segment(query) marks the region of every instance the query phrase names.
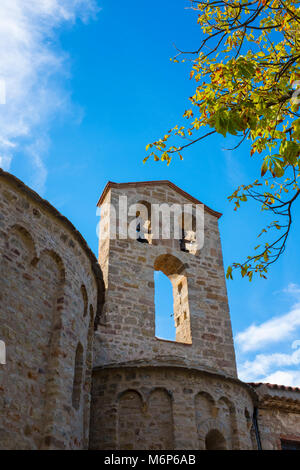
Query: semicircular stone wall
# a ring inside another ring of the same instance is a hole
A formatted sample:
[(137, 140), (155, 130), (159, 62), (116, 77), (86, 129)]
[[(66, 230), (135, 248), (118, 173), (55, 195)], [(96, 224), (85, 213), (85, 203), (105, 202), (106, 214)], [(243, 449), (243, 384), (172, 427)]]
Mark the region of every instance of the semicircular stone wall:
[(0, 170), (0, 340), (5, 342), (6, 363), (0, 365), (0, 448), (7, 449), (87, 448), (88, 443), (91, 376), (92, 364), (92, 345), (95, 317), (99, 316), (103, 300), (102, 275), (96, 259), (81, 236), (67, 219), (62, 216), (49, 204), (13, 176)]
[(182, 449), (199, 450), (215, 450), (256, 449), (252, 420), (254, 397), (250, 387), (235, 379), (197, 370), (174, 366), (145, 366), (132, 362), (131, 366), (94, 368), (93, 375), (90, 444), (91, 449), (100, 450), (178, 450)]

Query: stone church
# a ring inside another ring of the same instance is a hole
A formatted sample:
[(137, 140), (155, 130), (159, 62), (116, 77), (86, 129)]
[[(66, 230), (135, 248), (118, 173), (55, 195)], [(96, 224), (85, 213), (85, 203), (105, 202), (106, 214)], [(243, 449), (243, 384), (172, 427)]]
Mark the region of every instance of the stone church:
[[(300, 388), (260, 383), (244, 383), (238, 380), (226, 288), (218, 223), (221, 214), (204, 205), (204, 244), (201, 250), (188, 249), (184, 239), (161, 239), (152, 237), (150, 224), (135, 238), (110, 236), (116, 222), (111, 207), (116, 207), (121, 196), (126, 196), (128, 204), (188, 204), (195, 207), (199, 201), (168, 181), (107, 184), (98, 203), (101, 210), (101, 232), (98, 261), (75, 226), (49, 203), (11, 174), (0, 169), (0, 336), (2, 355), (0, 366), (0, 449), (69, 449), (140, 450), (300, 449)], [(154, 271), (162, 271), (171, 281), (173, 292), (173, 308), (176, 336), (174, 342), (155, 337)]]

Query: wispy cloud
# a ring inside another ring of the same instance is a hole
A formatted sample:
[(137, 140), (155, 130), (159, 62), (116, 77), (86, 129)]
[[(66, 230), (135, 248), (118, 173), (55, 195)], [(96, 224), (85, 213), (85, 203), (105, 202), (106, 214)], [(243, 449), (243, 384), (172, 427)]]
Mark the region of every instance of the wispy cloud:
[(287, 288), (283, 289), (282, 293), (283, 291), (286, 294), (290, 294), (296, 297), (296, 299), (300, 300), (300, 286), (294, 283), (290, 283)]
[[(289, 312), (283, 315), (275, 317), (259, 325), (252, 325), (243, 331), (237, 334), (235, 340), (237, 347), (238, 357), (244, 357), (244, 361), (239, 361), (238, 368), (239, 377), (245, 382), (254, 381), (276, 383), (294, 386), (300, 386), (300, 374), (299, 370), (300, 360), (300, 339), (295, 339), (295, 335), (299, 333), (300, 323), (300, 287), (296, 284), (290, 284), (282, 292), (289, 295), (294, 301), (294, 305), (291, 307)], [(292, 351), (289, 353), (274, 352), (274, 348), (277, 343), (286, 341), (288, 340), (292, 341), (291, 346)], [(266, 346), (273, 346), (273, 353), (263, 354), (259, 352)], [(248, 358), (250, 352), (256, 352), (254, 359)]]
[(263, 382), (268, 383), (276, 384), (280, 384), (288, 386), (300, 387), (300, 371), (281, 371), (279, 370), (269, 375), (264, 378)]
[[(233, 150), (222, 148), (223, 153), (225, 157), (225, 168), (227, 177), (230, 184), (234, 187), (240, 186), (241, 181), (246, 181), (246, 176), (243, 170), (240, 162), (238, 158), (239, 153), (235, 154)], [(233, 147), (236, 145), (232, 139), (228, 143), (228, 147), (232, 146)]]
[(239, 375), (242, 380), (247, 381), (254, 381), (259, 380), (266, 381), (266, 377), (270, 374), (274, 374), (274, 369), (285, 367), (290, 367), (299, 366), (300, 362), (300, 348), (289, 354), (278, 353), (268, 354), (258, 354), (253, 361), (246, 360), (239, 368)]
[(277, 316), (259, 325), (253, 324), (243, 331), (237, 334), (235, 338), (235, 342), (242, 352), (256, 351), (266, 346), (286, 340), (290, 339), (292, 335), (300, 326), (300, 304), (299, 300), (300, 294), (300, 288), (294, 284), (290, 284), (288, 288), (284, 290), (285, 293), (289, 293), (295, 295), (297, 299), (297, 301), (289, 312), (281, 316)]
[(47, 136), (49, 124), (52, 118), (69, 106), (69, 99), (68, 93), (59, 83), (58, 78), (65, 74), (67, 57), (55, 41), (58, 28), (67, 23), (73, 23), (79, 18), (84, 21), (97, 12), (96, 0), (1, 0), (0, 7), (0, 80), (2, 84), (2, 102), (5, 93), (5, 104), (0, 104), (0, 166), (8, 170), (15, 151), (22, 145), (30, 158), (31, 163), (36, 173), (35, 188), (41, 190), (45, 181), (47, 173), (42, 156), (47, 149), (48, 140)]

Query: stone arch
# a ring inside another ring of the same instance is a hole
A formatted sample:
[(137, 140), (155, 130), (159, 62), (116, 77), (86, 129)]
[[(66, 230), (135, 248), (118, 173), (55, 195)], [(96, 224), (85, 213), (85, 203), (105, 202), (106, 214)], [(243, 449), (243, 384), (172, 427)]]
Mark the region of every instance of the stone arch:
[[(46, 442), (50, 437), (53, 432), (53, 422), (55, 419), (55, 408), (57, 400), (57, 391), (60, 380), (59, 369), (60, 371), (61, 352), (62, 314), (64, 307), (65, 269), (62, 259), (58, 253), (48, 248), (41, 251), (39, 258), (36, 258), (33, 263), (35, 280), (34, 287), (37, 297), (38, 304), (41, 306), (38, 318), (40, 326), (37, 330), (42, 336), (44, 340), (43, 344), (38, 348), (40, 353), (47, 358), (44, 373), (44, 388), (43, 411), (41, 419), (41, 434), (40, 447), (44, 448)], [(38, 308), (37, 304), (34, 311)]]
[(226, 440), (221, 432), (217, 429), (213, 429), (208, 432), (208, 433), (205, 438), (205, 449), (208, 450), (226, 450), (227, 448)]
[(141, 200), (137, 202), (130, 205), (128, 214), (130, 218), (134, 217), (128, 224), (129, 237), (135, 239), (139, 242), (144, 243), (152, 243), (151, 228), (151, 204), (145, 200)]
[(82, 344), (78, 342), (75, 354), (74, 371), (73, 385), (72, 398), (72, 405), (75, 410), (78, 410), (80, 406), (82, 392), (83, 372), (83, 354), (84, 352)]
[[(5, 269), (5, 276), (1, 275), (1, 310), (4, 315), (5, 328), (11, 332), (6, 340), (8, 361), (6, 366), (7, 378), (6, 388), (7, 394), (13, 396), (14, 390), (21, 390), (24, 398), (23, 403), (14, 403), (5, 410), (5, 420), (11, 421), (16, 413), (20, 416), (20, 422), (24, 428), (23, 441), (19, 440), (15, 447), (26, 448), (29, 441), (38, 449), (42, 446), (44, 436), (50, 425), (50, 411), (53, 407), (56, 374), (58, 339), (60, 335), (61, 323), (60, 314), (64, 274), (63, 264), (59, 256), (50, 250), (44, 250), (38, 258), (34, 240), (29, 231), (22, 226), (16, 224), (8, 231), (6, 252), (3, 256), (1, 264), (1, 270)], [(33, 412), (29, 413), (22, 405), (30, 401)], [(8, 438), (14, 443), (15, 436)]]
[(205, 448), (205, 437), (210, 427), (215, 424), (215, 420), (217, 415), (217, 409), (215, 405), (215, 401), (209, 393), (205, 391), (201, 391), (196, 394), (194, 399), (195, 413), (195, 418), (198, 437), (199, 444), (199, 448)]
[(141, 395), (137, 390), (129, 389), (124, 391), (119, 395), (117, 404), (118, 410), (118, 421), (117, 425), (118, 447), (121, 450), (142, 450), (146, 448), (144, 439), (145, 429), (145, 406)]
[(223, 396), (218, 399), (217, 405), (218, 407), (218, 419), (225, 429), (224, 435), (226, 439), (227, 446), (232, 449), (239, 448), (237, 427), (236, 418), (235, 406), (227, 397)]
[(199, 402), (203, 403), (204, 402), (210, 411), (211, 417), (213, 414), (213, 409), (215, 406), (215, 401), (211, 394), (205, 391), (199, 391), (195, 396), (195, 404), (196, 406)]
[(172, 398), (171, 394), (164, 388), (158, 387), (150, 391), (146, 403), (139, 391), (132, 389), (126, 390), (119, 394), (117, 402), (118, 416), (117, 430), (118, 438), (118, 448), (122, 450), (169, 450), (174, 449), (174, 430), (173, 421)]
[(138, 241), (142, 241), (143, 239), (150, 244), (152, 243), (151, 228), (151, 213), (152, 215), (151, 207), (151, 203), (145, 200), (141, 200), (137, 202), (136, 207), (136, 216), (138, 217), (138, 221), (140, 224), (140, 234), (141, 238), (139, 239), (138, 237)]
[(154, 262), (154, 271), (160, 271), (168, 277), (172, 284), (173, 288), (173, 309), (176, 332), (176, 341), (189, 344), (192, 344), (191, 323), (188, 295), (188, 282), (187, 278), (186, 267), (180, 259), (170, 254), (162, 254), (157, 257)]
[(171, 401), (172, 403), (173, 401), (173, 395), (171, 391), (166, 389), (167, 388), (161, 387), (153, 387), (155, 388), (151, 389), (148, 395), (148, 400), (149, 402), (150, 397), (156, 392), (160, 391), (166, 394)]
[(64, 263), (60, 255), (55, 251), (51, 249), (46, 249), (42, 250), (39, 257), (34, 259), (32, 263), (34, 267), (38, 267), (39, 264), (44, 257), (47, 256), (53, 260), (53, 262), (57, 265), (58, 271), (58, 279), (60, 284), (64, 284), (66, 279), (66, 272), (65, 268)]
[[(9, 253), (9, 256), (16, 260), (21, 260), (29, 264), (37, 259), (37, 252), (35, 243), (34, 239), (29, 230), (22, 225), (18, 224), (14, 224), (8, 229), (6, 239), (6, 249)], [(15, 247), (14, 242), (18, 244)], [(15, 236), (18, 240), (14, 240)]]
[(160, 254), (155, 260), (154, 265), (154, 269), (157, 270), (161, 271), (166, 275), (169, 277), (174, 276), (180, 275), (181, 274), (185, 274), (185, 266), (180, 259), (170, 254)]
[(134, 389), (127, 389), (122, 391), (117, 395), (117, 402), (119, 403), (122, 401), (123, 397), (128, 395), (128, 396), (130, 399), (129, 394), (132, 394), (132, 397), (136, 395), (138, 395), (144, 409), (146, 405), (146, 403), (142, 393), (141, 392)]
[(235, 407), (232, 401), (225, 396), (222, 396), (218, 399), (218, 403), (222, 403), (226, 404), (230, 412), (235, 412)]
[(163, 388), (156, 388), (150, 392), (148, 400), (147, 413), (148, 411), (148, 423), (147, 427), (149, 431), (149, 443), (148, 450), (170, 450), (174, 449), (174, 436), (173, 413), (172, 395), (169, 391)]

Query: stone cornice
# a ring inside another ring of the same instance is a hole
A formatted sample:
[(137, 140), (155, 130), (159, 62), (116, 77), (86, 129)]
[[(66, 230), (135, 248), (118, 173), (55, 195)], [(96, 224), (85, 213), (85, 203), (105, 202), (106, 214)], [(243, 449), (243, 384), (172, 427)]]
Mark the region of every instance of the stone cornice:
[(259, 400), (259, 408), (264, 409), (268, 409), (272, 408), (276, 409), (280, 409), (286, 412), (300, 413), (300, 389), (297, 387), (286, 386), (277, 384), (263, 383), (249, 383), (248, 385), (252, 386), (256, 390)]
[[(202, 202), (192, 196), (177, 186), (173, 183), (167, 180), (159, 180), (157, 181), (131, 182), (127, 183), (117, 183), (109, 181), (106, 185), (98, 202), (96, 206), (101, 206), (109, 190), (112, 188), (120, 189), (133, 187), (134, 188), (149, 186), (167, 185), (182, 196), (189, 200), (195, 204), (202, 204)], [(204, 206), (205, 210), (209, 213), (214, 216), (218, 219), (222, 216), (222, 213), (216, 211), (205, 205)]]
[(117, 369), (134, 369), (132, 368), (141, 369), (170, 369), (196, 373), (217, 380), (225, 381), (233, 383), (247, 390), (251, 397), (255, 406), (258, 404), (258, 397), (255, 389), (246, 383), (239, 380), (238, 378), (226, 375), (221, 374), (216, 372), (187, 365), (175, 364), (176, 360), (178, 363), (178, 357), (172, 357), (173, 363), (160, 357), (160, 360), (154, 361), (149, 361), (141, 360), (131, 361), (120, 363), (113, 363), (95, 367), (93, 369), (93, 374), (101, 371)]
[(300, 413), (300, 400), (296, 400), (282, 396), (275, 396), (265, 395), (261, 397), (259, 397), (259, 408), (262, 409), (270, 409), (282, 410), (286, 412)]

